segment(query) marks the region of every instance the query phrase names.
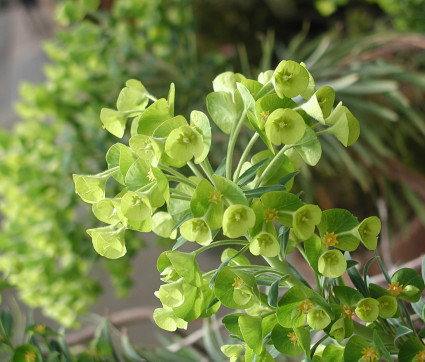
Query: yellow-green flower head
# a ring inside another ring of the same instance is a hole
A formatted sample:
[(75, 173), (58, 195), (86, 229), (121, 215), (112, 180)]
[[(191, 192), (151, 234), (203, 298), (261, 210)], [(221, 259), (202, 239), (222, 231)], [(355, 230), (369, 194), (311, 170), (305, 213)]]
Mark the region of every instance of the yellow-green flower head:
[(316, 205), (304, 205), (297, 210), (294, 215), (293, 222), (293, 227), (295, 232), (297, 236), (303, 240), (310, 238), (314, 232), (316, 225), (320, 224), (322, 212), (320, 208)]
[(165, 145), (165, 151), (171, 158), (187, 163), (193, 156), (198, 157), (202, 154), (203, 150), (203, 142), (201, 134), (194, 129), (194, 128), (187, 125), (184, 125), (172, 131), (167, 138)]
[(293, 144), (300, 140), (305, 133), (306, 125), (301, 115), (292, 109), (287, 108), (285, 109), (277, 109), (270, 114), (265, 125), (265, 129), (267, 136), (272, 143), (278, 146), (282, 144)]
[(389, 318), (393, 317), (397, 310), (398, 306), (396, 298), (392, 296), (388, 295), (383, 295), (385, 296), (382, 296), (377, 299), (379, 303), (379, 316), (382, 318)]
[(339, 277), (345, 273), (347, 267), (347, 263), (342, 253), (338, 249), (329, 250), (324, 252), (319, 258), (318, 263), (318, 269), (321, 274), (327, 277), (331, 278), (335, 278)]
[(243, 235), (251, 228), (255, 225), (255, 215), (254, 211), (250, 208), (244, 205), (230, 205), (225, 211), (223, 217), (223, 230), (224, 234), (230, 238), (234, 238), (239, 237)]
[(257, 235), (250, 243), (249, 250), (254, 255), (261, 255), (267, 257), (273, 257), (278, 255), (280, 251), (280, 247), (279, 243), (274, 235), (270, 233), (264, 232)]
[(211, 243), (212, 239), (211, 231), (208, 225), (204, 219), (198, 218), (194, 218), (189, 220), (188, 220), (181, 225), (180, 230), (181, 235), (189, 241), (196, 242), (201, 245), (207, 245)]
[(149, 203), (147, 199), (144, 195), (138, 194), (135, 192), (129, 191), (122, 197), (121, 204), (121, 210), (124, 216), (130, 220), (137, 221), (141, 221), (145, 220), (150, 217), (152, 212)]
[(289, 60), (289, 61), (284, 60), (279, 63), (273, 75), (274, 79), (274, 84), (276, 92), (280, 98), (286, 97), (291, 98), (295, 97), (302, 93), (307, 87), (309, 83), (309, 75), (307, 70), (299, 64), (293, 61)]
[(243, 280), (237, 277), (232, 285), (233, 289), (234, 287), (233, 294), (233, 299), (237, 304), (242, 306), (248, 304), (253, 296), (252, 289), (247, 286)]
[(313, 329), (317, 330), (321, 330), (325, 328), (330, 324), (331, 320), (331, 319), (324, 309), (321, 307), (315, 307), (311, 309), (310, 309), (307, 314), (307, 322), (309, 326)]
[(362, 241), (365, 246), (370, 250), (376, 249), (377, 243), (377, 237), (381, 230), (381, 222), (379, 218), (375, 216), (371, 216), (373, 217), (369, 217), (362, 221), (358, 227), (358, 231)]
[(168, 307), (173, 308), (177, 307), (183, 304), (184, 300), (183, 280), (175, 282), (161, 285), (158, 291), (154, 293), (156, 297), (158, 297), (163, 305)]
[(345, 337), (345, 323), (343, 318), (339, 319), (333, 324), (329, 333), (329, 335), (339, 342), (341, 342)]
[(357, 305), (355, 311), (356, 315), (363, 321), (369, 323), (374, 321), (378, 318), (380, 309), (380, 305), (379, 301), (373, 298), (365, 298), (361, 300), (360, 300)]

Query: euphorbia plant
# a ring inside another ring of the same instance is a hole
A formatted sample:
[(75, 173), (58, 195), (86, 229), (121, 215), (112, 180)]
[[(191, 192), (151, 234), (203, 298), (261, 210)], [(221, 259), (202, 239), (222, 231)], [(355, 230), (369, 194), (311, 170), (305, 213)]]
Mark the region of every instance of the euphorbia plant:
[[(334, 107), (335, 95), (333, 88), (325, 86), (316, 90), (314, 79), (302, 63), (282, 61), (275, 70), (261, 73), (256, 81), (228, 71), (213, 80), (214, 91), (206, 97), (207, 108), (211, 118), (221, 131), (229, 135), (227, 157), (215, 171), (207, 159), (211, 148), (211, 130), (208, 115), (193, 110), (188, 121), (182, 115), (174, 116), (174, 85), (170, 87), (168, 99), (156, 99), (136, 80), (129, 81), (118, 97), (117, 110), (103, 109), (101, 116), (104, 127), (116, 136), (123, 137), (127, 122), (131, 119), (129, 146), (117, 142), (107, 153), (108, 170), (96, 175), (74, 175), (76, 191), (84, 201), (92, 204), (94, 215), (109, 226), (89, 230), (96, 252), (108, 258), (118, 258), (126, 254), (125, 231), (131, 229), (173, 238), (180, 234), (172, 250), (162, 253), (156, 263), (164, 283), (156, 293), (163, 306), (155, 310), (154, 319), (161, 328), (170, 331), (186, 327), (188, 322), (215, 314), (222, 305), (235, 311), (222, 319), (235, 343), (221, 346), (222, 352), (234, 362), (245, 353), (245, 361), (269, 361), (280, 354), (295, 356), (305, 355), (308, 361), (375, 361), (382, 357), (391, 361), (391, 354), (399, 354), (400, 360), (424, 360), (425, 349), (404, 303), (411, 303), (422, 315), (424, 280), (412, 269), (401, 269), (390, 278), (379, 258), (376, 249), (381, 226), (379, 218), (372, 216), (360, 221), (347, 210), (339, 209), (321, 210), (318, 206), (304, 203), (301, 194), (290, 191), (302, 162), (314, 167), (321, 158), (320, 134), (331, 133), (347, 148), (359, 138), (359, 122), (341, 102)], [(311, 286), (287, 260), (287, 255), (297, 248), (315, 274), (316, 285)], [(203, 272), (197, 263), (197, 256), (211, 248), (224, 246), (220, 264), (216, 270)], [(377, 254), (365, 266), (362, 278), (349, 254), (361, 245)], [(376, 258), (388, 282), (387, 288), (370, 283), (367, 274), (370, 265)], [(248, 127), (253, 135), (238, 161), (233, 158), (235, 144), (242, 127)], [(113, 179), (124, 186), (119, 195), (105, 196), (105, 187), (108, 179)], [(186, 241), (201, 245), (192, 252), (177, 251)], [(251, 263), (244, 253), (262, 257), (268, 265)], [(250, 154), (259, 138), (265, 144), (263, 152)], [(346, 271), (354, 287), (348, 286), (343, 277)]]

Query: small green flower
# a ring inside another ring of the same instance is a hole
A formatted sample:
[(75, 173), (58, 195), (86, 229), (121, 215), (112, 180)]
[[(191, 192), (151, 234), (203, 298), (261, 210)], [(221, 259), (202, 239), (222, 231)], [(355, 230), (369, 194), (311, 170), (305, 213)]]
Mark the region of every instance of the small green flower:
[(170, 214), (166, 212), (160, 211), (155, 213), (152, 217), (152, 231), (157, 235), (164, 238), (176, 239), (177, 231), (173, 230), (175, 223)]
[(376, 249), (377, 243), (377, 237), (381, 230), (381, 222), (379, 218), (375, 216), (366, 218), (362, 221), (358, 227), (358, 231), (362, 241), (365, 246), (370, 250)]
[(257, 235), (250, 243), (249, 250), (254, 255), (261, 255), (267, 257), (274, 257), (278, 255), (280, 251), (280, 246), (275, 236), (266, 232), (264, 232)]
[(319, 258), (318, 263), (318, 271), (323, 275), (330, 278), (335, 278), (339, 277), (345, 273), (347, 267), (347, 263), (342, 253), (338, 249), (329, 250), (324, 252)]
[(130, 220), (135, 221), (142, 221), (148, 219), (151, 215), (152, 211), (146, 196), (135, 192), (129, 191), (122, 197), (121, 204), (121, 210), (124, 216)]
[(286, 97), (291, 98), (295, 97), (302, 93), (308, 86), (309, 82), (309, 75), (307, 70), (299, 64), (293, 61), (289, 60), (289, 61), (284, 60), (279, 63), (276, 69), (273, 76), (274, 80), (274, 84), (276, 92), (280, 98)]
[(277, 109), (270, 114), (265, 125), (265, 129), (267, 136), (272, 143), (278, 146), (282, 144), (293, 144), (300, 140), (305, 133), (306, 125), (301, 115), (295, 111), (287, 108), (288, 109)]
[(378, 318), (380, 310), (380, 305), (379, 301), (373, 298), (364, 298), (358, 302), (355, 311), (356, 315), (363, 321), (369, 323), (374, 321)]
[(310, 309), (307, 314), (307, 322), (309, 326), (313, 329), (317, 330), (321, 330), (325, 328), (330, 324), (331, 320), (331, 319), (324, 309), (321, 307), (315, 307), (311, 309)]
[(211, 243), (212, 239), (211, 231), (206, 221), (200, 218), (195, 218), (188, 220), (181, 225), (180, 229), (181, 235), (189, 241), (194, 241), (201, 245), (207, 245)]
[(189, 161), (193, 156), (198, 157), (202, 154), (203, 150), (203, 142), (201, 134), (194, 129), (195, 128), (185, 125), (171, 131), (171, 132), (167, 138), (165, 145), (165, 150), (168, 155), (172, 158), (181, 161), (185, 163)]
[(243, 235), (251, 228), (255, 225), (255, 215), (254, 211), (250, 208), (244, 205), (232, 205), (225, 210), (223, 218), (223, 230), (224, 234), (230, 238), (234, 238), (239, 237)]
[(382, 296), (377, 299), (379, 303), (379, 316), (382, 318), (389, 318), (393, 317), (397, 310), (398, 306), (396, 298), (392, 296), (388, 295), (383, 295), (385, 296)]
[(297, 236), (303, 240), (310, 238), (314, 232), (316, 225), (320, 224), (322, 212), (317, 205), (304, 205), (297, 210), (294, 215), (293, 222), (293, 227), (295, 232)]

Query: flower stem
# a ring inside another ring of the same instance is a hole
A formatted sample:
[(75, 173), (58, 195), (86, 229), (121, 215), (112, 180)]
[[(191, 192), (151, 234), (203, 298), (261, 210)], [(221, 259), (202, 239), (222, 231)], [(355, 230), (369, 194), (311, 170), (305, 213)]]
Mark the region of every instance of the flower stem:
[(201, 179), (201, 180), (204, 179), (203, 175), (201, 173), (193, 163), (192, 161), (188, 161), (187, 164), (195, 176)]
[(264, 258), (271, 267), (276, 270), (281, 272), (285, 275), (289, 275), (288, 279), (284, 281), (290, 286), (304, 286), (304, 285), (299, 279), (295, 277), (289, 268), (286, 262), (287, 261), (280, 260), (276, 257), (264, 257)]
[(233, 153), (237, 138), (246, 116), (246, 111), (245, 109), (242, 113), (240, 118), (237, 123), (235, 123), (231, 131), (228, 146), (227, 152), (226, 167), (226, 178), (230, 180), (231, 180), (232, 176), (232, 163)]
[(176, 176), (168, 175), (167, 174), (167, 179), (170, 181), (174, 181), (182, 183), (187, 185), (195, 189), (196, 189), (197, 185), (192, 181), (188, 179), (185, 176), (184, 178)]
[(213, 171), (210, 164), (209, 165), (208, 159), (206, 162), (204, 159), (204, 161), (200, 163), (200, 165), (202, 169), (207, 176), (208, 178), (214, 186), (213, 176), (212, 178), (214, 172)]
[(293, 145), (289, 146), (290, 145), (285, 145), (274, 157), (262, 174), (258, 179), (254, 187), (255, 188), (259, 187), (263, 181), (267, 179), (274, 170), (275, 172), (275, 167), (280, 164), (281, 160), (285, 157), (285, 152), (289, 149), (293, 147)]
[(209, 249), (215, 247), (226, 245), (246, 245), (249, 243), (245, 240), (220, 240), (222, 241), (217, 241), (210, 244), (202, 247), (196, 250), (194, 253), (196, 255), (200, 254), (200, 253)]
[(243, 164), (252, 148), (259, 137), (259, 134), (256, 132), (252, 137), (242, 154), (235, 172), (234, 177), (233, 179), (235, 183), (238, 181)]

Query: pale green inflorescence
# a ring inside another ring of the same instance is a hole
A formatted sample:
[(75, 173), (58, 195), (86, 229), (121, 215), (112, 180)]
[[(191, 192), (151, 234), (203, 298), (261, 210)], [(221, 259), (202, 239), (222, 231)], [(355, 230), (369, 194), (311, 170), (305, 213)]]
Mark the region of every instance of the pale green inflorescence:
[[(189, 122), (182, 116), (174, 116), (174, 85), (170, 89), (168, 99), (162, 98), (146, 105), (142, 100), (147, 91), (136, 82), (128, 82), (126, 92), (121, 93), (120, 105), (126, 105), (126, 93), (133, 97), (140, 91), (140, 108), (126, 110), (126, 121), (122, 121), (122, 113), (107, 112), (109, 131), (122, 136), (124, 123), (131, 120), (129, 148), (122, 144), (114, 145), (108, 153), (108, 171), (94, 176), (74, 176), (76, 191), (84, 201), (93, 204), (93, 211), (100, 220), (108, 223), (109, 227), (90, 230), (96, 250), (106, 257), (115, 258), (125, 253), (124, 230), (131, 229), (145, 232), (152, 231), (162, 237), (178, 238), (172, 251), (161, 253), (157, 266), (164, 283), (156, 294), (164, 307), (155, 310), (154, 318), (159, 327), (170, 331), (187, 327), (188, 322), (214, 315), (222, 304), (238, 312), (223, 317), (223, 324), (235, 337), (235, 343), (221, 346), (222, 352), (234, 362), (244, 354), (245, 360), (272, 360), (271, 344), (281, 353), (293, 356), (310, 355), (311, 337), (317, 331), (322, 331), (339, 343), (350, 337), (349, 348), (354, 348), (352, 355), (362, 355), (362, 350), (371, 346), (355, 342), (361, 328), (354, 328), (358, 322), (352, 320), (354, 313), (365, 323), (376, 322), (379, 335), (379, 318), (392, 318), (397, 312), (397, 298), (383, 288), (371, 292), (355, 276), (359, 291), (345, 285), (343, 278), (349, 264), (349, 253), (362, 244), (369, 249), (375, 249), (381, 225), (377, 216), (360, 221), (345, 209), (322, 210), (316, 205), (303, 203), (301, 194), (290, 193), (297, 171), (316, 165), (321, 157), (320, 137), (334, 137), (345, 146), (355, 143), (359, 135), (359, 122), (343, 104), (334, 105), (336, 92), (328, 85), (316, 90), (313, 77), (301, 62), (282, 61), (275, 70), (261, 73), (257, 79), (248, 79), (242, 74), (227, 72), (216, 77), (213, 82), (214, 91), (206, 99), (209, 114), (220, 130), (229, 135), (227, 156), (220, 167), (214, 169), (208, 160), (211, 144), (211, 129), (208, 116), (200, 111), (192, 111)], [(423, 282), (410, 272), (394, 273), (392, 281), (401, 287), (398, 298), (416, 301), (424, 287)], [(315, 274), (317, 286), (313, 287), (287, 263), (286, 256), (297, 248)], [(217, 246), (224, 246), (219, 268), (208, 272), (201, 271), (196, 260), (200, 253)], [(234, 159), (234, 149), (240, 132), (249, 132), (252, 138), (238, 161)], [(105, 183), (113, 177), (124, 189), (117, 195), (105, 195)], [(321, 348), (322, 357), (334, 353), (341, 359), (344, 347)], [(177, 249), (188, 241), (202, 245), (191, 252), (182, 252)], [(244, 255), (249, 249), (251, 256), (262, 257), (269, 266), (254, 261)], [(251, 155), (252, 147), (261, 140), (264, 151)]]

